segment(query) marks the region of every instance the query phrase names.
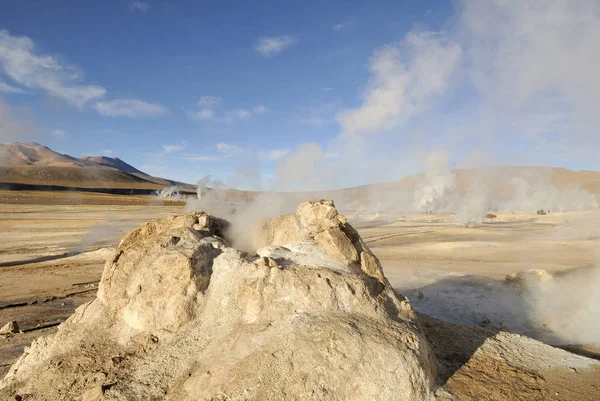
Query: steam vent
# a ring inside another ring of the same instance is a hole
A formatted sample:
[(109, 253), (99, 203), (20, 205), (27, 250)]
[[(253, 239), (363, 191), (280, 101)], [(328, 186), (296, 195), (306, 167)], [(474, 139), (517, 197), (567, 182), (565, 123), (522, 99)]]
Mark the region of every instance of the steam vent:
[(380, 264), (355, 231), (338, 212), (331, 200), (301, 203), (295, 213), (267, 221), (259, 235), (260, 248), (255, 255), (235, 249), (227, 235), (227, 221), (197, 211), (146, 224), (125, 236), (113, 256), (106, 263), (96, 299), (79, 307), (54, 336), (37, 339), (0, 382), (0, 399), (7, 400), (224, 400), (428, 400), (435, 384), (435, 360), (409, 302), (397, 295), (384, 276)]

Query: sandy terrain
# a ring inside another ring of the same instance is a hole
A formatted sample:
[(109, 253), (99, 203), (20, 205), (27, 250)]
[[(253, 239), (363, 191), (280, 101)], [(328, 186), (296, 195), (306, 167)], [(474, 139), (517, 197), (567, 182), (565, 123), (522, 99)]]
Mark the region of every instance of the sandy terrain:
[[(469, 358), (476, 350), (453, 343), (457, 331), (467, 330), (467, 335), (489, 337), (501, 330), (524, 333), (548, 342), (565, 345), (571, 342), (533, 324), (531, 314), (525, 312), (526, 306), (521, 290), (504, 282), (506, 274), (532, 269), (544, 269), (560, 277), (576, 271), (585, 272), (599, 260), (600, 220), (597, 212), (554, 213), (540, 217), (534, 213), (498, 213), (497, 218), (476, 227), (468, 228), (454, 223), (452, 215), (432, 214), (406, 215), (364, 220), (353, 223), (363, 238), (381, 260), (387, 276), (394, 287), (409, 298), (418, 312), (451, 322), (486, 326), (490, 331), (438, 323), (433, 318), (425, 323), (427, 334), (438, 341), (436, 353), (443, 367), (451, 355), (462, 355), (463, 362), (451, 370), (442, 370), (440, 380), (455, 394), (463, 394), (465, 399), (502, 399), (502, 393), (478, 397), (481, 388), (464, 382), (466, 376), (493, 374), (493, 365), (482, 369), (480, 360)], [(183, 211), (183, 204), (176, 202), (157, 202), (151, 198), (88, 194), (54, 197), (45, 193), (21, 193), (1, 192), (0, 197), (0, 325), (15, 319), (26, 333), (0, 339), (0, 375), (4, 374), (10, 365), (35, 337), (53, 332), (55, 325), (65, 320), (74, 308), (94, 297), (104, 262), (125, 232), (145, 222)], [(532, 379), (541, 390), (532, 390), (537, 396), (510, 399), (534, 399), (541, 394), (552, 395), (551, 399), (570, 399), (553, 395), (554, 388), (565, 380), (560, 374), (557, 380)], [(600, 380), (600, 372), (592, 371), (577, 376), (582, 386)], [(577, 343), (570, 348), (594, 356), (598, 348), (589, 342), (583, 345)], [(476, 374), (467, 369), (479, 369)]]

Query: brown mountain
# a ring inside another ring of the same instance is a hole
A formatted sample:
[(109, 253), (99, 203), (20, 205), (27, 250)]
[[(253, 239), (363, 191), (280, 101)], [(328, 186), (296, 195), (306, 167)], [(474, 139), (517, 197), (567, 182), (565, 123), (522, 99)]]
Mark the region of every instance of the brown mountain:
[(139, 170), (127, 163), (118, 158), (114, 158), (103, 156), (87, 156), (80, 159), (85, 162), (92, 162), (104, 167), (112, 168), (118, 170), (129, 173), (134, 174), (144, 175), (149, 177), (149, 175)]
[(0, 144), (0, 165), (21, 166), (30, 166), (34, 165), (41, 166), (72, 167), (98, 167), (97, 163), (75, 158), (71, 156), (58, 153), (53, 151), (47, 147), (34, 142), (26, 143), (12, 142), (14, 143)]
[[(96, 188), (105, 189), (114, 189), (154, 190), (176, 185), (180, 186), (184, 191), (195, 192), (195, 186), (148, 175), (120, 159), (102, 156), (77, 158), (55, 152), (48, 148), (37, 143), (16, 143), (0, 144), (0, 185), (15, 184), (72, 187), (90, 189)], [(574, 171), (562, 168), (546, 167), (492, 167), (486, 168), (452, 170), (456, 185), (463, 193), (483, 182), (493, 197), (507, 197), (513, 189), (512, 179), (520, 178), (531, 184), (539, 184), (550, 185), (558, 190), (577, 188), (586, 190), (600, 199), (600, 172), (592, 171)], [(314, 198), (345, 199), (364, 202), (392, 199), (399, 194), (410, 194), (426, 180), (425, 174), (421, 173), (408, 176), (396, 182), (384, 184), (373, 184), (337, 190), (314, 192)], [(232, 191), (242, 193), (244, 199), (254, 197), (257, 193), (244, 191)]]
[(190, 191), (194, 190), (194, 186), (148, 175), (120, 159), (101, 156), (78, 158), (56, 152), (47, 147), (34, 142), (24, 143), (14, 142), (6, 144), (0, 144), (0, 182), (4, 187), (31, 186), (42, 186), (65, 187), (88, 189), (112, 189), (155, 190), (174, 185), (179, 185)]

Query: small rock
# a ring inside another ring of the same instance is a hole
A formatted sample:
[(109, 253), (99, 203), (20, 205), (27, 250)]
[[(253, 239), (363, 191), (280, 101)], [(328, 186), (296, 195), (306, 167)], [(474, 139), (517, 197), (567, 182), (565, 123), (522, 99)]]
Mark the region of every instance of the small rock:
[(1, 328), (0, 329), (0, 335), (5, 335), (14, 334), (19, 332), (19, 326), (17, 322), (15, 321), (11, 321), (5, 325)]
[(488, 326), (491, 322), (490, 319), (486, 318), (481, 322), (480, 326), (484, 327)]
[(424, 295), (422, 291), (419, 291), (418, 294), (418, 299), (420, 300), (424, 299)]
[(103, 387), (101, 385), (97, 385), (83, 394), (82, 401), (101, 401), (103, 397), (104, 393)]

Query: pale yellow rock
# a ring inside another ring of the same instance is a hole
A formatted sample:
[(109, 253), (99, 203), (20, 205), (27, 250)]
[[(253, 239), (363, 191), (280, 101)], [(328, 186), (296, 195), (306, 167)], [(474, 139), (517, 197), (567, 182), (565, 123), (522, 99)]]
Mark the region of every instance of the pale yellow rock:
[(98, 385), (87, 391), (83, 394), (82, 401), (101, 401), (103, 397), (104, 393), (102, 386)]
[(538, 269), (533, 269), (524, 271), (507, 275), (505, 280), (509, 283), (519, 285), (524, 285), (528, 284), (541, 283), (553, 280), (554, 278), (551, 274), (544, 270)]
[(17, 322), (16, 321), (12, 321), (5, 324), (5, 325), (0, 328), (0, 335), (7, 335), (14, 334), (19, 332), (19, 326)]
[[(199, 212), (174, 217), (147, 224), (127, 235), (105, 266), (97, 299), (78, 308), (53, 336), (35, 340), (0, 383), (0, 400), (14, 394), (30, 394), (34, 399), (123, 401), (147, 400), (182, 401), (213, 400), (395, 400), (416, 401), (429, 400), (435, 387), (436, 367), (431, 350), (408, 301), (399, 297), (380, 272), (380, 264), (329, 200), (300, 204), (296, 214), (281, 217), (266, 223), (264, 237), (272, 242), (262, 256), (253, 256), (230, 247), (228, 239), (223, 237), (226, 223)], [(110, 383), (100, 395), (102, 387), (89, 388), (90, 383)], [(291, 241), (290, 249), (281, 247), (279, 241)]]

